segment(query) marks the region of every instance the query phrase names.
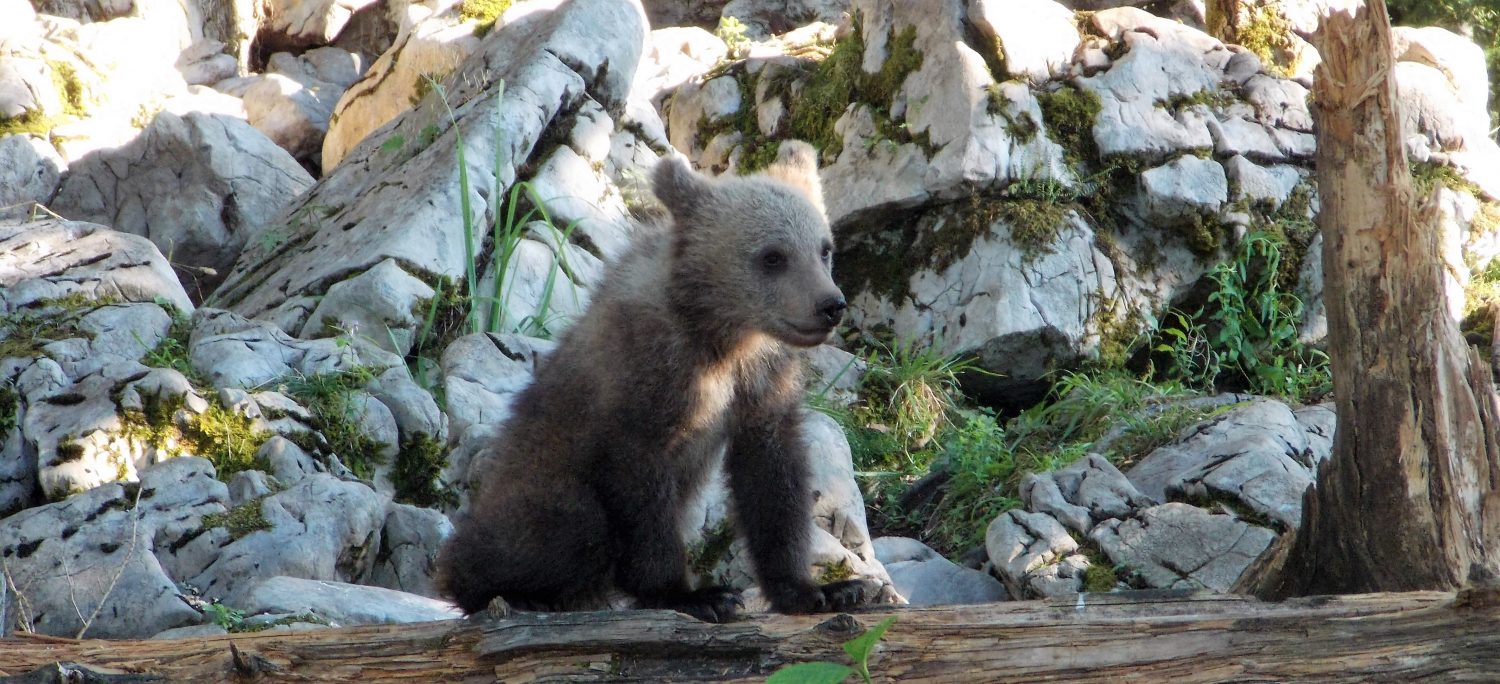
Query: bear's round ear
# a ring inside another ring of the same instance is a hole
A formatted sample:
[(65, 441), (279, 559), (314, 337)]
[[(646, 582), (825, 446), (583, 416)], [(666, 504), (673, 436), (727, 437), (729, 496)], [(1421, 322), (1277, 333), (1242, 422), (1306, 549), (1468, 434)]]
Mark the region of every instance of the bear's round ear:
[(779, 145), (777, 160), (765, 169), (764, 174), (784, 182), (802, 191), (820, 212), (824, 210), (823, 197), (818, 170), (817, 150), (811, 145), (801, 140), (786, 140)]
[(685, 159), (678, 155), (662, 158), (653, 169), (653, 192), (662, 203), (676, 216), (691, 211), (702, 203), (711, 189), (708, 181), (702, 176), (691, 169)]

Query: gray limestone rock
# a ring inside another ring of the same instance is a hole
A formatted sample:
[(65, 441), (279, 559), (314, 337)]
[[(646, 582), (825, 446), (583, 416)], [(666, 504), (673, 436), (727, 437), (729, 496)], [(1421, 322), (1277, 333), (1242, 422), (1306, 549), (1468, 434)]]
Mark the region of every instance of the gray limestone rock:
[(999, 581), (985, 573), (956, 565), (940, 556), (926, 560), (908, 560), (887, 564), (886, 569), (889, 573), (896, 589), (913, 606), (925, 606), (986, 603), (1009, 600), (1009, 594)]
[(1203, 92), (1216, 93), (1222, 72), (1206, 59), (1220, 51), (1227, 62), (1228, 53), (1220, 44), (1206, 51), (1193, 43), (1133, 30), (1122, 34), (1128, 51), (1101, 74), (1076, 81), (1082, 88), (1099, 95), (1102, 107), (1093, 127), (1093, 136), (1101, 156), (1125, 155), (1150, 160), (1161, 160), (1182, 152), (1212, 149), (1214, 142), (1206, 121), (1212, 116), (1202, 104), (1174, 110), (1164, 105), (1176, 98), (1191, 97)]
[(1007, 74), (1012, 77), (1044, 80), (1065, 73), (1080, 42), (1076, 21), (1072, 11), (1053, 0), (971, 0), (968, 4), (968, 18), (980, 32), (995, 40), (1000, 48)]
[(442, 542), (452, 533), (452, 525), (447, 516), (433, 509), (393, 503), (389, 508), (381, 535), (381, 546), (369, 583), (373, 585), (433, 598), (441, 598), (435, 583), (435, 559)]
[(1097, 523), (1104, 520), (1129, 518), (1140, 508), (1154, 505), (1154, 501), (1139, 492), (1133, 484), (1108, 460), (1096, 453), (1091, 453), (1064, 468), (1049, 473), (1029, 474), (1022, 480), (1021, 491), (1022, 501), (1028, 510), (1052, 515), (1071, 529), (1087, 535)]
[(233, 531), (215, 560), (188, 581), (208, 596), (232, 605), (245, 605), (247, 594), (259, 579), (280, 575), (312, 580), (359, 582), (370, 577), (380, 546), (380, 532), (384, 524), (389, 498), (358, 482), (343, 481), (326, 474), (314, 474), (273, 495), (244, 505), (259, 508), (258, 517), (251, 512), (239, 514), (262, 524), (261, 529), (242, 530), (236, 539)]
[(305, 338), (326, 336), (329, 330), (344, 331), (366, 337), (378, 346), (402, 355), (410, 351), (417, 331), (423, 322), (417, 318), (436, 293), (430, 286), (403, 270), (395, 259), (386, 259), (363, 273), (332, 285), (308, 318), (300, 333)]
[[(1049, 515), (1016, 509), (998, 516), (989, 524), (985, 539), (985, 548), (990, 561), (1011, 595), (1019, 597), (1032, 595), (1048, 584), (1057, 564), (1078, 550), (1078, 545), (1061, 523)], [(1040, 578), (1041, 583), (1032, 582)]]
[(1110, 520), (1100, 524), (1090, 535), (1114, 563), (1125, 566), (1143, 585), (1154, 588), (1187, 589), (1205, 588), (1220, 592), (1227, 592), (1247, 566), (1268, 547), (1276, 535), (1274, 531), (1249, 524), (1229, 515), (1215, 515), (1201, 509), (1181, 503), (1169, 503), (1144, 510), (1135, 518), (1122, 521)]
[(503, 335), (484, 333), (460, 337), (447, 347), (442, 360), (444, 390), (448, 399), (448, 414), (452, 435), (461, 436), (473, 425), (499, 426), (509, 415), (514, 395), (529, 385), (538, 360), (556, 347), (554, 342), (512, 334)]
[(199, 623), (200, 617), (180, 596), (168, 562), (157, 557), (168, 554), (185, 528), (196, 527), (203, 514), (223, 511), (226, 494), (223, 485), (212, 480), (212, 467), (203, 460), (182, 457), (143, 471), (140, 484), (101, 486), (64, 501), (28, 509), (0, 521), (0, 549), (4, 550), (4, 566), (18, 594), (26, 598), (18, 618), (42, 634), (74, 637), (89, 618), (87, 636), (99, 638), (144, 638), (168, 628)]
[(1193, 217), (1216, 213), (1228, 200), (1228, 183), (1224, 168), (1218, 162), (1189, 155), (1185, 155), (1163, 165), (1145, 171), (1139, 176), (1144, 199), (1145, 217), (1151, 221), (1169, 224), (1189, 220)]
[[(137, 139), (120, 149), (89, 156), (70, 165), (53, 207), (66, 215), (109, 225), (120, 231), (146, 236), (192, 280), (201, 283), (200, 298), (228, 271), (246, 244), (255, 241), (276, 242), (286, 236), (262, 230), (291, 198), (312, 185), (312, 179), (294, 159), (240, 119), (217, 114), (161, 112)], [(213, 269), (214, 275), (205, 274), (201, 268)]]
[[(547, 160), (537, 153), (554, 152), (553, 145), (539, 145), (551, 127), (560, 136), (591, 126), (599, 111), (612, 117), (624, 110), (628, 89), (646, 37), (644, 17), (639, 5), (601, 0), (573, 0), (546, 12), (546, 4), (527, 3), (526, 11), (494, 28), (471, 55), (454, 66), (443, 90), (446, 104), (434, 94), (388, 123), (329, 168), (328, 175), (271, 222), (267, 230), (285, 234), (291, 247), (248, 249), (217, 294), (219, 303), (247, 316), (273, 315), (281, 325), (301, 326), (294, 316), (279, 316), (279, 307), (323, 294), (336, 282), (394, 258), (414, 277), (463, 279), (469, 268), (462, 220), (461, 186), (455, 152), (461, 135), (474, 225), (491, 226), (520, 170)], [(541, 195), (549, 210), (585, 193), (570, 186), (568, 195)], [(595, 150), (580, 131), (575, 152), (588, 161)], [(594, 248), (606, 253), (604, 233), (593, 233)], [(608, 151), (608, 136), (603, 136), (599, 164)], [(462, 114), (455, 123), (449, 116), (449, 106)], [(360, 83), (346, 97), (358, 97)]]
[(256, 452), (257, 460), (266, 463), (270, 473), (276, 480), (284, 485), (290, 485), (314, 474), (326, 472), (327, 468), (293, 442), (281, 436), (274, 436), (262, 444)]
[(1337, 421), (1333, 401), (1299, 408), (1293, 412), (1298, 424), (1302, 426), (1308, 446), (1309, 463), (1304, 463), (1316, 471), (1317, 467), (1332, 455), (1333, 445)]
[(336, 626), (419, 622), (460, 618), (463, 614), (448, 602), (384, 588), (331, 581), (272, 575), (255, 581), (241, 592), (239, 605), (249, 615), (313, 615), (327, 620)]
[(894, 563), (909, 561), (926, 561), (941, 557), (937, 552), (918, 540), (905, 537), (884, 536), (873, 539), (872, 544), (877, 559), (887, 565)]
[(100, 225), (79, 221), (64, 221), (48, 219), (34, 222), (0, 222), (0, 308), (10, 310), (45, 298), (60, 298), (76, 292), (97, 299), (111, 297), (133, 302), (151, 302), (160, 296), (182, 312), (192, 312), (194, 307), (168, 263), (154, 245), (143, 237), (114, 231)]
[(1259, 166), (1242, 155), (1235, 155), (1222, 163), (1228, 179), (1236, 191), (1231, 200), (1248, 200), (1252, 202), (1265, 202), (1278, 209), (1302, 180), (1305, 174), (1298, 167), (1287, 165)]
[(50, 204), (59, 186), (61, 175), (68, 166), (51, 144), (43, 139), (26, 135), (9, 135), (0, 138), (0, 220), (19, 218), (28, 215), (32, 208), (31, 203)]
[(1184, 437), (1149, 454), (1130, 470), (1130, 481), (1155, 499), (1210, 503), (1227, 497), (1288, 528), (1300, 524), (1303, 493), (1312, 483), (1312, 457), (1304, 429), (1288, 406), (1273, 400), (1256, 400), (1191, 429)]

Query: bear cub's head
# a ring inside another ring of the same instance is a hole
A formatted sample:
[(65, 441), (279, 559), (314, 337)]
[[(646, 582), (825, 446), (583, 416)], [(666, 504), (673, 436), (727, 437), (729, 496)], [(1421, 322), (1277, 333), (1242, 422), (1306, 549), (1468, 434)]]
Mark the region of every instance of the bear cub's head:
[(726, 330), (754, 329), (791, 345), (811, 347), (826, 341), (840, 321), (846, 308), (845, 298), (831, 277), (833, 238), (823, 208), (815, 150), (803, 141), (782, 142), (778, 160), (761, 173), (753, 176), (709, 178), (694, 172), (681, 158), (668, 158), (658, 163), (653, 174), (653, 190), (672, 215), (670, 299), (679, 310), (703, 320), (695, 322)]

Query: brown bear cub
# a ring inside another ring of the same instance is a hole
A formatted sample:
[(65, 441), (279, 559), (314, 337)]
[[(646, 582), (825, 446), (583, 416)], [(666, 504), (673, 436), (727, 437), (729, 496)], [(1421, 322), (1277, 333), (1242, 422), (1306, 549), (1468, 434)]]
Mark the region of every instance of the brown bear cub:
[(797, 348), (817, 346), (828, 338), (845, 313), (845, 299), (831, 278), (832, 235), (823, 212), (814, 149), (802, 142), (787, 142), (777, 162), (762, 175), (711, 179), (696, 173), (681, 159), (667, 158), (653, 169), (653, 190), (671, 214), (664, 226), (646, 226), (601, 283), (586, 314), (567, 331), (513, 406), (513, 414), (484, 458), (483, 480), (438, 559), (441, 586), (467, 614), (477, 612), (498, 596), (519, 609), (570, 610), (605, 607), (611, 589), (626, 592), (642, 607), (671, 608), (714, 623), (732, 618), (744, 603), (727, 587), (691, 588), (684, 537), (686, 510), (722, 449), (738, 532), (745, 538), (758, 582), (775, 611), (797, 613), (843, 609), (864, 599), (859, 580), (818, 586), (809, 570), (812, 493), (799, 415), (803, 392)]

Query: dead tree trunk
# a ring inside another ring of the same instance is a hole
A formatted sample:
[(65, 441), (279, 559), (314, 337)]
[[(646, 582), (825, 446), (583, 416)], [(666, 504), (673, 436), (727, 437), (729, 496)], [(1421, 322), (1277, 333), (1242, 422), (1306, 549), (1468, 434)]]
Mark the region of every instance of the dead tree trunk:
[(1317, 167), (1330, 350), (1338, 419), (1333, 456), (1320, 472), (1317, 487), (1307, 495), (1302, 526), (1282, 570), (1261, 593), (1268, 596), (1451, 588), (1463, 585), (1472, 568), (1500, 569), (1500, 453), (1496, 440), (1496, 397), (1488, 363), (1466, 345), (1447, 312), (1435, 212), (1419, 210), (1414, 196), (1397, 108), (1389, 20), (1383, 3), (1353, 0), (1326, 16), (1316, 39), (1323, 61), (1316, 73)]
[[(354, 682), (422, 681), (427, 682), (760, 682), (784, 664), (819, 660), (848, 664), (841, 644), (891, 614), (899, 616), (868, 659), (871, 673), (879, 682), (1101, 682), (1144, 681), (1199, 682), (1316, 680), (1322, 682), (1408, 681), (1435, 676), (1445, 680), (1494, 681), (1500, 674), (1500, 591), (1477, 589), (1456, 594), (1435, 592), (1309, 598), (1273, 604), (1224, 595), (1093, 594), (1056, 600), (882, 611), (830, 617), (762, 615), (728, 625), (710, 625), (666, 610), (520, 615), (497, 621), (452, 621), (286, 633), (260, 633), (155, 641), (120, 641), (23, 638), (0, 640), (0, 676), (34, 673), (32, 681), (210, 682), (243, 681)], [(59, 661), (118, 677), (58, 679)]]

